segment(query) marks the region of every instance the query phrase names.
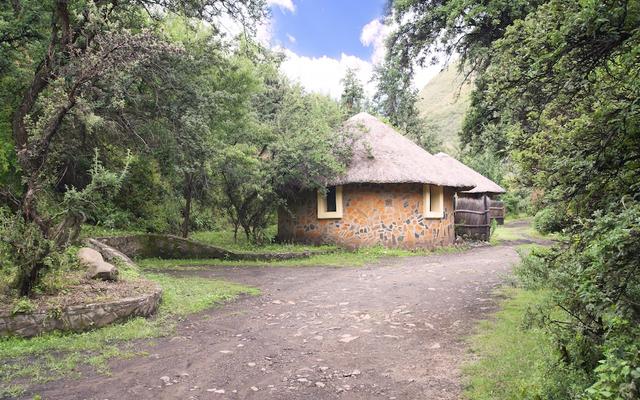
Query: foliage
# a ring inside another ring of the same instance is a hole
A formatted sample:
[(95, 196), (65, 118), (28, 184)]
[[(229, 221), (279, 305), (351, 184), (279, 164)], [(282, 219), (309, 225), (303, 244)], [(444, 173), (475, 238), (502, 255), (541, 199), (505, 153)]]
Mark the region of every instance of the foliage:
[(593, 219), (586, 220), (582, 230), (571, 238), (570, 246), (559, 251), (532, 254), (533, 259), (519, 271), (530, 286), (541, 287), (550, 286), (553, 290), (553, 300), (568, 314), (565, 319), (558, 321), (549, 317), (549, 313), (544, 311), (538, 317), (544, 326), (553, 333), (554, 339), (565, 363), (591, 376), (593, 387), (586, 392), (593, 398), (607, 398), (607, 392), (616, 398), (627, 399), (637, 398), (639, 383), (637, 373), (632, 372), (640, 367), (637, 344), (640, 340), (640, 309), (640, 280), (637, 272), (640, 265), (637, 255), (640, 250), (639, 230), (640, 222), (640, 205), (634, 204), (614, 214), (596, 213)]
[(340, 101), (342, 106), (346, 111), (347, 115), (351, 116), (363, 111), (365, 103), (365, 95), (363, 86), (356, 74), (357, 70), (352, 68), (348, 68), (345, 73), (345, 75), (342, 79), (341, 82), (343, 86), (343, 90)]
[(628, 0), (598, 1), (499, 1), (477, 2), (463, 0), (426, 2), (394, 1), (395, 18), (402, 25), (391, 41), (391, 48), (406, 65), (412, 60), (438, 49), (461, 54), (463, 69), (475, 73), (475, 88), (461, 137), (469, 152), (489, 151), (505, 161), (513, 171), (513, 184), (535, 195), (535, 207), (541, 210), (536, 222), (544, 230), (564, 230), (569, 236), (567, 243), (525, 266), (527, 281), (550, 288), (554, 301), (568, 313), (566, 320), (554, 320), (550, 309), (540, 311), (540, 318), (556, 342), (562, 366), (588, 378), (583, 382), (573, 382), (583, 389), (593, 386), (583, 394), (592, 398), (636, 398), (638, 383), (632, 372), (637, 368), (638, 316), (638, 218), (640, 159), (640, 109), (637, 100), (640, 96), (640, 3)]
[[(558, 356), (552, 340), (542, 328), (528, 325), (526, 316), (533, 310), (546, 305), (549, 301), (549, 293), (543, 290), (533, 291), (514, 288), (508, 288), (500, 290), (499, 295), (507, 298), (501, 302), (501, 309), (489, 320), (481, 322), (476, 333), (470, 338), (470, 345), (473, 352), (477, 357), (463, 367), (468, 378), (465, 394), (469, 400), (523, 400), (576, 398), (580, 391), (575, 382), (583, 381), (584, 377), (558, 365), (556, 361)], [(557, 316), (562, 314), (556, 311)]]
[(506, 30), (512, 23), (525, 17), (546, 0), (519, 0), (513, 1), (491, 0), (479, 2), (472, 0), (442, 0), (426, 2), (418, 0), (394, 0), (390, 8), (390, 15), (399, 24), (399, 28), (389, 40), (388, 48), (399, 60), (402, 66), (412, 72), (412, 63), (416, 60), (421, 64), (437, 60), (438, 54), (444, 54), (449, 57), (457, 53), (461, 58), (461, 67), (469, 65), (471, 70), (481, 72), (491, 62), (492, 56), (491, 47), (494, 41), (504, 36)]
[(562, 219), (563, 217), (562, 213), (558, 212), (554, 207), (550, 206), (542, 209), (536, 213), (533, 223), (536, 230), (544, 234), (559, 232), (562, 230), (563, 223)]
[(374, 78), (377, 83), (377, 91), (373, 99), (376, 110), (402, 133), (430, 152), (434, 153), (438, 151), (442, 144), (442, 140), (436, 135), (435, 130), (428, 120), (421, 116), (417, 106), (418, 92), (412, 85), (412, 76), (400, 64), (398, 58), (391, 55), (385, 58), (385, 62), (381, 65), (377, 66), (374, 72)]

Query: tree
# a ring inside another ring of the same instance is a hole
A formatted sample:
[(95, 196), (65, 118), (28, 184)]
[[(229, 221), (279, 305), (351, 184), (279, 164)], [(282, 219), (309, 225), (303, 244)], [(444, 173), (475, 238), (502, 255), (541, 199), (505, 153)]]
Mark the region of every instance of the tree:
[(551, 289), (551, 306), (541, 309), (536, 320), (546, 328), (555, 342), (562, 367), (548, 377), (539, 398), (635, 399), (639, 396), (640, 347), (640, 289), (638, 253), (640, 242), (640, 182), (640, 110), (637, 100), (640, 96), (640, 8), (637, 1), (574, 1), (550, 0), (543, 2), (485, 2), (474, 4), (464, 1), (440, 2), (395, 2), (400, 12), (415, 12), (408, 26), (400, 31), (395, 44), (408, 43), (412, 53), (431, 50), (439, 35), (443, 35), (445, 45), (462, 53), (466, 63), (477, 71), (476, 86), (462, 136), (463, 142), (475, 151), (488, 150), (513, 163), (519, 185), (535, 189), (540, 194), (538, 222), (564, 232), (567, 238), (556, 249), (535, 253), (519, 271), (527, 285)]
[[(247, 93), (251, 99), (251, 112), (241, 119), (242, 125), (236, 129), (227, 131), (217, 153), (216, 169), (220, 171), (220, 184), (223, 194), (222, 207), (228, 215), (236, 233), (241, 227), (248, 239), (256, 242), (264, 239), (264, 230), (273, 217), (277, 208), (286, 207), (286, 200), (301, 190), (323, 187), (327, 179), (340, 171), (347, 157), (348, 148), (338, 135), (338, 129), (344, 118), (341, 105), (325, 96), (305, 93), (301, 87), (290, 83), (278, 73), (278, 66), (281, 58), (265, 49), (254, 47), (241, 49), (241, 61), (253, 63), (253, 70), (262, 86), (255, 94)], [(233, 85), (239, 94), (238, 85)]]
[[(14, 206), (27, 224), (35, 224), (46, 239), (50, 239), (58, 246), (64, 246), (69, 237), (64, 219), (57, 221), (56, 215), (49, 215), (39, 202), (51, 179), (50, 151), (73, 132), (67, 125), (70, 116), (77, 110), (86, 113), (110, 102), (112, 108), (118, 108), (117, 99), (109, 99), (101, 89), (121, 83), (123, 77), (151, 71), (165, 56), (180, 53), (181, 49), (165, 40), (157, 31), (157, 26), (142, 14), (145, 10), (156, 18), (162, 18), (161, 14), (152, 14), (159, 4), (155, 1), (118, 1), (90, 2), (59, 0), (52, 3), (12, 1), (2, 3), (0, 15), (4, 18), (11, 14), (17, 23), (3, 24), (1, 32), (3, 53), (16, 58), (28, 53), (27, 63), (31, 63), (33, 70), (29, 77), (21, 81), (24, 86), (23, 94), (17, 99), (11, 123), (17, 166), (23, 182), (20, 192), (5, 196), (15, 199)], [(183, 2), (169, 0), (160, 2), (164, 12), (173, 12), (192, 17), (198, 17), (210, 20), (225, 13), (240, 19), (258, 18), (264, 15), (264, 3), (260, 0), (249, 0), (238, 2), (219, 0)], [(35, 271), (45, 268), (42, 259), (33, 265)], [(7, 43), (18, 51), (5, 50)], [(126, 127), (122, 131), (125, 135), (132, 134)], [(47, 26), (42, 22), (48, 20), (52, 22)]]
[(430, 152), (437, 152), (442, 143), (441, 139), (437, 137), (425, 117), (421, 116), (417, 107), (418, 95), (418, 90), (413, 87), (411, 73), (402, 67), (395, 56), (388, 54), (383, 64), (376, 67), (374, 77), (377, 84), (377, 91), (374, 97), (374, 102), (379, 113), (390, 121), (392, 125), (405, 135)]
[(347, 68), (345, 75), (342, 79), (341, 82), (343, 86), (343, 91), (341, 97), (341, 104), (345, 109), (347, 114), (351, 116), (363, 111), (365, 100), (364, 88), (361, 82), (357, 76), (357, 70), (352, 68)]

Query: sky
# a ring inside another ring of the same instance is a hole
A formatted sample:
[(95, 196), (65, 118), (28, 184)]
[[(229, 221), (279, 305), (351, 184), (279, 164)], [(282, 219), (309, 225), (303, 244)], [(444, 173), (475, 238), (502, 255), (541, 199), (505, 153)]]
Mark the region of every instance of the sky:
[[(375, 83), (371, 81), (375, 65), (383, 62), (385, 53), (384, 40), (393, 29), (383, 24), (385, 0), (267, 0), (271, 10), (271, 18), (259, 30), (259, 39), (265, 44), (284, 53), (286, 58), (281, 67), (283, 73), (293, 80), (303, 85), (307, 90), (327, 94), (338, 100), (342, 91), (342, 85), (340, 81), (348, 68), (355, 68), (368, 96), (375, 94)], [(414, 84), (417, 88), (422, 88), (439, 70), (438, 66), (425, 68), (417, 68)]]

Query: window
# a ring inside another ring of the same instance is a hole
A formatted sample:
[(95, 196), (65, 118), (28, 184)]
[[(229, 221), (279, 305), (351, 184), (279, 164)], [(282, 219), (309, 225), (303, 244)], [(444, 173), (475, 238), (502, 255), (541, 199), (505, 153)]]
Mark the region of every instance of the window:
[(424, 214), (425, 218), (441, 219), (444, 215), (443, 210), (443, 187), (429, 184), (425, 184), (423, 188), (424, 208)]
[(317, 190), (317, 215), (319, 219), (342, 218), (343, 213), (342, 198), (342, 186), (332, 186), (327, 188), (325, 193), (321, 190)]

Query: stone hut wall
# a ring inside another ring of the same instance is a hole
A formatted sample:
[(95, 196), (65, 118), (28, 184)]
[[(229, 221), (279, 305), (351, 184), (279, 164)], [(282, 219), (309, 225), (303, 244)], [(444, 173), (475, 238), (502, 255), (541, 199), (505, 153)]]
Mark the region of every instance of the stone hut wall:
[(455, 239), (454, 226), (453, 199), (454, 192), (453, 188), (444, 187), (444, 217), (440, 219), (428, 219), (423, 217), (423, 184), (352, 184), (343, 186), (343, 219), (317, 219), (316, 193), (309, 191), (302, 194), (289, 202), (289, 212), (281, 209), (278, 214), (278, 238), (283, 241), (316, 244), (335, 244), (351, 248), (379, 245), (411, 249), (416, 248), (431, 248), (453, 244)]

